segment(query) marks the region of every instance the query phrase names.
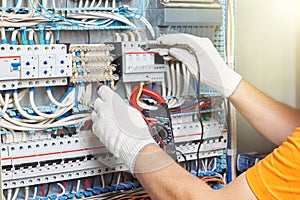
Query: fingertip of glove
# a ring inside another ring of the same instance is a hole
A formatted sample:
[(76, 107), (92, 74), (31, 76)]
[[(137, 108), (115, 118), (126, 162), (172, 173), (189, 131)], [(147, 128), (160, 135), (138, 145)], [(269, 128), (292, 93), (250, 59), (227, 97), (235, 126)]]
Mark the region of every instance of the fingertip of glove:
[(111, 88), (105, 85), (103, 85), (99, 87), (98, 92), (97, 92), (99, 97), (102, 99), (106, 97), (106, 96), (112, 92), (114, 92), (110, 89)]

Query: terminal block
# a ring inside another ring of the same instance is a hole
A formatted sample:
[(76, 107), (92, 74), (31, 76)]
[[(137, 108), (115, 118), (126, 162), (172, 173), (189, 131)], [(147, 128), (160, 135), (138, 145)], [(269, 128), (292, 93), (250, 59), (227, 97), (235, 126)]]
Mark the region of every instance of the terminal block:
[(70, 81), (74, 83), (86, 82), (109, 81), (115, 81), (119, 80), (119, 76), (116, 72), (115, 74), (116, 68), (112, 63), (113, 58), (110, 52), (113, 48), (111, 45), (99, 44), (84, 44), (86, 45), (78, 44), (71, 45), (69, 50), (72, 55), (72, 59), (73, 75)]

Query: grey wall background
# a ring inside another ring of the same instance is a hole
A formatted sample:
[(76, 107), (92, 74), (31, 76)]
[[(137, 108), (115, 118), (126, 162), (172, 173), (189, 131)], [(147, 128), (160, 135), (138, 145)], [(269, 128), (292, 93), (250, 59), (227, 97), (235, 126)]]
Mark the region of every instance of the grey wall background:
[[(296, 11), (300, 6), (300, 1), (294, 0), (236, 0), (236, 49), (237, 71), (247, 80), (270, 96), (293, 107), (300, 106), (299, 99), (300, 101), (300, 80), (298, 80), (300, 72), (299, 66), (300, 62), (300, 44), (298, 34), (300, 21)], [(263, 138), (238, 114), (237, 119), (237, 126), (238, 152), (247, 152), (251, 151), (266, 152), (270, 151), (275, 147)]]

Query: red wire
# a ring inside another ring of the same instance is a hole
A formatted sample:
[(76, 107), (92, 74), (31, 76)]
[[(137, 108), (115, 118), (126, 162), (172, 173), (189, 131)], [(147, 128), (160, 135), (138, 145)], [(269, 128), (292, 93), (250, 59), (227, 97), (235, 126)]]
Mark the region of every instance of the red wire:
[(84, 190), (86, 191), (87, 190), (89, 185), (89, 182), (88, 177), (85, 181), (85, 185)]
[(42, 197), (46, 196), (45, 195), (45, 190), (44, 185), (41, 185), (41, 189)]
[[(161, 96), (161, 94), (156, 91), (146, 87), (143, 87), (142, 90), (142, 94), (148, 96), (157, 101), (158, 104), (165, 103), (165, 99)], [(140, 111), (144, 110), (138, 105), (137, 100), (137, 96), (139, 92), (140, 87), (135, 87), (131, 95), (130, 101), (130, 105), (134, 107)]]
[(63, 181), (63, 185), (66, 189), (67, 184), (66, 180), (64, 183)]
[(90, 120), (86, 121), (86, 122), (82, 129), (80, 130), (89, 130), (90, 125), (91, 127), (92, 121), (93, 120)]

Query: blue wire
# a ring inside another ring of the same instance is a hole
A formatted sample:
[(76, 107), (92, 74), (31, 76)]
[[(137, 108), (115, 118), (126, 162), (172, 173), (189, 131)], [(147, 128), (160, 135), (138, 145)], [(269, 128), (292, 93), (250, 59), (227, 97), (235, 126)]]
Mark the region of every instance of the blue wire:
[(39, 33), (40, 31), (40, 44), (44, 44), (44, 29), (40, 28)]
[[(227, 149), (230, 150), (232, 149), (231, 144), (231, 126), (230, 128), (231, 121), (230, 106), (231, 106), (229, 100), (227, 103), (228, 114), (227, 118), (228, 116), (228, 125), (227, 129), (228, 133), (227, 131), (228, 136), (227, 141)], [(231, 164), (232, 166), (231, 158), (232, 156), (227, 154), (227, 181), (229, 184), (232, 180), (232, 171)]]
[(58, 30), (55, 32), (57, 33), (56, 36), (56, 41), (60, 41), (60, 31)]
[(26, 39), (26, 29), (23, 29), (22, 32), (22, 41), (25, 41)]
[(60, 100), (59, 102), (62, 103), (65, 98), (66, 98), (68, 94), (74, 90), (74, 87), (69, 87), (66, 92)]
[(156, 84), (154, 83), (152, 83), (152, 85), (151, 89), (154, 90), (155, 90)]
[(56, 18), (65, 22), (69, 23), (73, 25), (77, 25), (80, 23), (74, 23), (67, 19), (61, 16), (54, 15), (54, 14), (48, 11), (48, 9), (46, 9), (43, 5), (42, 6), (38, 0), (37, 2), (38, 4), (42, 9), (43, 10), (49, 15), (52, 16), (52, 17), (53, 18), (47, 17), (47, 16), (43, 14), (34, 7), (32, 0), (30, 0), (30, 3), (32, 7), (38, 14), (52, 22), (55, 22), (54, 19), (51, 19), (54, 18)]
[(145, 13), (146, 10), (149, 6), (150, 0), (147, 0), (146, 7), (145, 4), (144, 0), (140, 0), (139, 5), (137, 9), (138, 9), (137, 11), (133, 13), (135, 15), (131, 16), (136, 19), (141, 19)]
[(118, 3), (119, 7), (123, 6), (122, 5), (122, 0), (119, 0)]
[(140, 18), (137, 19), (141, 19), (143, 15), (144, 15), (146, 10), (149, 6), (149, 4), (150, 0), (147, 0), (147, 3), (145, 7), (144, 4), (143, 5), (144, 8), (143, 9), (141, 15), (140, 13)]

